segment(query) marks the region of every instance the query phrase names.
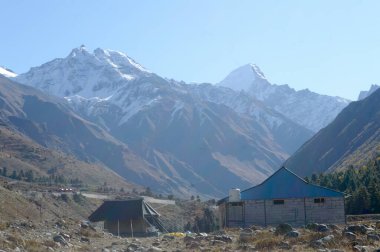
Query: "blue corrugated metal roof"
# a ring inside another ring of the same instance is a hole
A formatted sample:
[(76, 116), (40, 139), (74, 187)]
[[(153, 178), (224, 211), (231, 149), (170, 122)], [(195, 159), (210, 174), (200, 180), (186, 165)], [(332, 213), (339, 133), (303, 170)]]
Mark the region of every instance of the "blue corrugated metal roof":
[[(343, 193), (334, 190), (319, 186), (311, 184), (307, 182), (289, 170), (284, 167), (282, 167), (263, 182), (258, 185), (245, 190), (241, 192), (241, 200), (246, 200), (279, 199), (293, 198), (334, 197), (344, 197)], [(229, 198), (224, 198), (217, 203), (222, 203)]]

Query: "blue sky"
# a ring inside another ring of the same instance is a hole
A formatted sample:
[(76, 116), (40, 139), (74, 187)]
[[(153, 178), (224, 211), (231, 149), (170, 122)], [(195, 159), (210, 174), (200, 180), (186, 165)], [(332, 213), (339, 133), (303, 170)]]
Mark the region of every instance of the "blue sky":
[(242, 1), (222, 1), (140, 0), (133, 1), (67, 0), (23, 0), (0, 0), (1, 14), (0, 64), (20, 73), (54, 58), (67, 56), (72, 48), (85, 44), (91, 50), (99, 47), (123, 51), (140, 63), (159, 75), (189, 82), (218, 82), (236, 67), (249, 63), (256, 63), (272, 83), (288, 84), (298, 90), (306, 88), (323, 94), (336, 95), (356, 100), (359, 91), (368, 89), (371, 84), (380, 82), (379, 62), (380, 58), (380, 1), (321, 0), (315, 1)]

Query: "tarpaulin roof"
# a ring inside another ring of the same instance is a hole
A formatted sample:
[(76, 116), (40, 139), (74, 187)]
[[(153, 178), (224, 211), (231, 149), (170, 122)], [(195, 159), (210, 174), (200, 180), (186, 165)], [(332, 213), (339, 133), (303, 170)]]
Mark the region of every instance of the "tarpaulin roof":
[(159, 216), (159, 214), (148, 204), (141, 198), (137, 198), (139, 199), (120, 200), (106, 201), (94, 212), (90, 215), (89, 220), (93, 222), (108, 220), (109, 221), (136, 219), (147, 215), (154, 216)]
[[(344, 193), (309, 183), (292, 172), (286, 168), (282, 167), (263, 182), (258, 185), (245, 190), (241, 192), (241, 200), (251, 200), (274, 199), (299, 198), (328, 197), (344, 197)], [(218, 202), (219, 204), (228, 201), (228, 197), (223, 199)]]

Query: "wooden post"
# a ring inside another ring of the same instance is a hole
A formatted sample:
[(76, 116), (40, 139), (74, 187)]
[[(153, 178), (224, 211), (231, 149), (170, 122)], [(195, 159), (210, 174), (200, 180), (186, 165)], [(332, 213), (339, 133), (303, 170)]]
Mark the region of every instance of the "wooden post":
[(306, 227), (307, 223), (307, 219), (306, 206), (306, 198), (304, 198), (304, 217), (305, 221), (304, 222)]
[(118, 220), (118, 236), (120, 239), (120, 233), (119, 222), (119, 218)]
[(266, 210), (266, 201), (264, 198), (264, 216), (265, 228), (267, 225), (267, 218), (266, 213), (267, 215)]
[(134, 235), (133, 234), (133, 223), (132, 218), (130, 222), (131, 227), (131, 231), (132, 237), (132, 239)]

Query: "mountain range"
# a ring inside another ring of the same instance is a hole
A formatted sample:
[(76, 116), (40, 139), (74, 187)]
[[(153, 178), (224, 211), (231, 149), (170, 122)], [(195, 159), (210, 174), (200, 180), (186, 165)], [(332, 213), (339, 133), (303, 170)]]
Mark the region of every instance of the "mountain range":
[[(161, 77), (141, 65), (123, 53), (111, 50), (97, 49), (91, 52), (82, 46), (72, 50), (68, 57), (55, 59), (40, 66), (32, 68), (24, 74), (8, 76), (13, 80), (38, 89), (55, 101), (77, 118), (96, 129), (105, 142), (87, 141), (86, 149), (81, 145), (72, 130), (72, 140), (66, 138), (59, 127), (55, 128), (54, 136), (60, 136), (57, 146), (60, 150), (73, 155), (79, 160), (98, 163), (133, 183), (150, 187), (158, 192), (185, 195), (221, 196), (231, 187), (247, 187), (260, 182), (275, 171), (291, 155), (317, 131), (326, 126), (350, 102), (346, 99), (317, 94), (307, 90), (296, 91), (288, 86), (271, 84), (257, 66), (251, 64), (238, 68), (216, 85), (204, 83), (200, 84), (189, 84)], [(33, 100), (26, 104), (36, 111), (43, 109), (39, 101)], [(33, 140), (43, 146), (44, 134), (38, 134)], [(57, 113), (54, 120), (59, 121), (62, 114)], [(117, 157), (110, 156), (110, 152)]]
[(272, 84), (268, 81), (263, 73), (258, 66), (252, 64), (248, 64), (234, 70), (224, 79), (218, 85), (229, 87), (237, 91), (244, 90), (251, 96), (261, 101), (269, 107), (277, 111), (297, 123), (314, 132), (316, 132), (330, 123), (342, 109), (348, 105), (350, 101), (340, 97), (336, 97), (318, 94), (307, 89), (297, 91), (287, 85), (280, 85)]

